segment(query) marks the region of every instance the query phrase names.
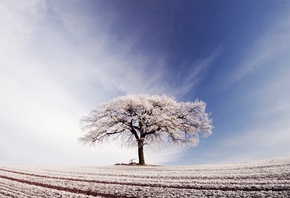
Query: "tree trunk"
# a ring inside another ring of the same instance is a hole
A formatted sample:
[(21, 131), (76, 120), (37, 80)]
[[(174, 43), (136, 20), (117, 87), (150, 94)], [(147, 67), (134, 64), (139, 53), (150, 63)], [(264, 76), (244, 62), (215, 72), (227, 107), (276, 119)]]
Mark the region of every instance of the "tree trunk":
[(145, 165), (145, 161), (143, 148), (144, 144), (144, 139), (139, 139), (138, 142), (138, 151), (139, 165)]

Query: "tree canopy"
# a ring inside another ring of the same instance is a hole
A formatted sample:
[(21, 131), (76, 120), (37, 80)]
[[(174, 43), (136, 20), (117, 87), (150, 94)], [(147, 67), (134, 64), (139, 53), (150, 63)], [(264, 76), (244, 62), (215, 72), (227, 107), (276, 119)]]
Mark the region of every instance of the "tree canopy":
[(205, 102), (197, 100), (193, 102), (177, 102), (173, 97), (153, 95), (126, 95), (115, 98), (106, 103), (98, 105), (88, 116), (81, 118), (82, 128), (86, 133), (80, 139), (81, 142), (91, 144), (105, 141), (120, 140), (124, 146), (138, 146), (139, 165), (145, 165), (144, 153), (143, 149), (144, 145), (150, 145), (168, 143), (175, 143), (187, 146), (196, 146), (199, 141), (199, 133), (205, 138), (212, 133), (213, 125), (208, 113), (205, 112), (206, 106)]

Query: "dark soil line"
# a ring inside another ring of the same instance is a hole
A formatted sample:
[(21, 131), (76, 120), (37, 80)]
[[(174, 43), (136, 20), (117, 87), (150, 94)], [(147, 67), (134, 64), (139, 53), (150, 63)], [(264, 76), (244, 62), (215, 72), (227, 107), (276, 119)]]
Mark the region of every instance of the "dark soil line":
[(0, 175), (0, 178), (18, 182), (27, 184), (41, 187), (48, 188), (56, 190), (69, 192), (72, 193), (87, 195), (94, 196), (99, 196), (109, 198), (127, 198), (127, 196), (125, 196), (110, 194), (100, 193), (88, 190), (84, 190), (73, 188), (64, 187), (60, 186), (50, 185), (52, 184), (47, 184), (36, 182), (29, 181), (15, 178), (4, 176)]
[[(0, 190), (0, 195), (6, 196), (4, 197), (10, 197), (14, 198), (16, 196), (14, 196), (9, 193), (1, 192)], [(1, 197), (3, 196), (0, 196)]]
[(290, 191), (290, 186), (286, 186), (281, 188), (277, 188), (265, 187), (260, 188), (255, 186), (243, 187), (232, 187), (220, 186), (214, 187), (194, 186), (185, 186), (187, 185), (181, 186), (171, 186), (164, 184), (152, 184), (144, 183), (122, 182), (101, 181), (99, 180), (89, 180), (83, 179), (67, 178), (57, 177), (40, 175), (27, 173), (24, 173), (16, 171), (1, 169), (0, 167), (0, 171), (4, 171), (18, 174), (31, 176), (44, 178), (51, 179), (55, 179), (72, 181), (81, 182), (98, 183), (102, 184), (121, 185), (137, 186), (142, 187), (154, 187), (180, 189), (184, 189), (205, 190), (211, 190), (232, 191), (238, 191), (236, 190), (243, 191)]

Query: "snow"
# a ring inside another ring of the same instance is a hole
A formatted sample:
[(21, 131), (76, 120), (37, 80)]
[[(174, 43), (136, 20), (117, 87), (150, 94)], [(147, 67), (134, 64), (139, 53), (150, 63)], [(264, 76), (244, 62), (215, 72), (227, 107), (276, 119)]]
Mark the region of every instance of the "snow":
[(12, 165), (0, 165), (0, 197), (211, 197), (290, 197), (290, 158), (284, 158), (280, 159), (259, 161), (245, 163), (187, 166), (164, 167), (160, 166), (112, 166), (90, 167), (54, 167), (34, 166)]

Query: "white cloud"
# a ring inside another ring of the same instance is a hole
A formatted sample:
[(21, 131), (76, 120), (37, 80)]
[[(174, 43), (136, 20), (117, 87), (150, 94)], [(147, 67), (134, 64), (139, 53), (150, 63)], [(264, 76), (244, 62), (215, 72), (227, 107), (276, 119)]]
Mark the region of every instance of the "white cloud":
[[(285, 157), (290, 155), (290, 106), (289, 104), (290, 100), (289, 83), (290, 85), (289, 72), (284, 70), (270, 80), (261, 84), (260, 86), (255, 86), (253, 90), (249, 91), (246, 101), (251, 104), (251, 108), (244, 108), (244, 111), (247, 111), (248, 118), (239, 117), (240, 119), (239, 124), (230, 124), (228, 131), (219, 131), (226, 134), (222, 140), (218, 140), (215, 144), (216, 149), (212, 151), (214, 156), (219, 156), (224, 161), (247, 161), (259, 159), (267, 159), (281, 157)], [(286, 70), (287, 63), (283, 66)], [(233, 117), (238, 117), (237, 115), (233, 115)]]
[(233, 68), (238, 68), (229, 76), (231, 76), (226, 86), (227, 87), (243, 79), (250, 74), (257, 71), (257, 69), (264, 67), (270, 63), (278, 57), (281, 57), (283, 54), (288, 56), (290, 49), (289, 45), (290, 41), (290, 18), (289, 13), (283, 13), (274, 21), (270, 23), (268, 28), (265, 32), (260, 38), (255, 40), (252, 44), (247, 50), (243, 56), (243, 60), (238, 66)]
[[(222, 142), (223, 148), (228, 148), (231, 158), (237, 161), (243, 161), (241, 160), (247, 161), (257, 159), (267, 159), (279, 157), (286, 157), (290, 155), (289, 149), (290, 139), (289, 126), (287, 129), (285, 126), (289, 119), (289, 115), (286, 119), (263, 126), (257, 126), (239, 133), (240, 135), (233, 137), (229, 138), (225, 138)], [(232, 156), (231, 152), (235, 152), (237, 154)]]
[[(0, 1), (0, 51), (1, 55), (0, 64), (0, 110), (0, 150), (6, 155), (1, 155), (0, 162), (21, 163), (70, 164), (112, 164), (118, 162), (126, 162), (136, 157), (136, 150), (121, 149), (113, 143), (106, 144), (102, 147), (90, 148), (78, 144), (77, 139), (82, 133), (79, 128), (79, 119), (98, 104), (123, 93), (138, 93), (167, 94), (177, 96), (185, 95), (203, 80), (204, 75), (211, 64), (219, 54), (219, 50), (202, 60), (193, 63), (192, 69), (181, 74), (182, 78), (173, 86), (164, 80), (170, 77), (166, 69), (167, 63), (167, 57), (158, 55), (148, 56), (135, 52), (134, 48), (138, 41), (138, 37), (120, 41), (110, 31), (116, 16), (112, 13), (103, 13), (91, 17), (74, 5), (80, 1), (73, 1), (69, 4), (59, 1)], [(223, 143), (223, 150), (227, 146), (226, 150), (237, 149), (237, 153), (244, 154), (245, 159), (248, 155), (256, 157), (262, 154), (259, 149), (271, 156), (283, 152), (283, 148), (288, 148), (290, 138), (288, 134), (289, 124), (289, 70), (284, 69), (277, 77), (271, 78), (271, 82), (252, 90), (251, 95), (246, 96), (250, 101), (253, 97), (258, 109), (254, 116), (258, 120), (269, 119), (279, 115), (282, 122), (268, 120), (267, 125), (258, 125), (246, 131), (237, 131), (240, 135), (233, 138), (226, 138)], [(240, 81), (269, 62), (278, 63), (275, 57), (288, 56), (290, 39), (289, 18), (285, 17), (269, 29), (249, 50), (244, 61), (239, 66), (228, 86)], [(169, 149), (148, 150), (146, 154), (148, 163), (162, 164), (178, 157), (181, 150), (173, 148)], [(279, 68), (288, 67), (289, 59), (284, 58)], [(244, 147), (249, 149), (243, 152)], [(250, 149), (254, 154), (249, 154)], [(223, 151), (219, 151), (219, 157)]]
[(221, 159), (229, 161), (246, 161), (256, 159), (274, 158), (281, 156), (289, 156), (290, 135), (289, 131), (290, 125), (289, 121), (290, 117), (290, 96), (289, 87), (290, 81), (289, 77), (290, 73), (289, 66), (290, 56), (289, 58), (290, 48), (290, 21), (289, 12), (280, 15), (275, 24), (270, 24), (266, 32), (251, 46), (247, 50), (244, 56), (244, 60), (240, 63), (235, 71), (230, 76), (230, 80), (225, 81), (225, 88), (232, 88), (240, 92), (230, 94), (233, 98), (231, 102), (238, 106), (243, 104), (242, 108), (237, 108), (245, 117), (233, 115), (239, 119), (238, 121), (234, 119), (235, 123), (230, 123), (230, 127), (219, 133), (225, 133), (224, 138), (220, 141), (216, 142), (217, 149), (211, 151), (214, 156), (219, 156)]
[[(147, 57), (133, 52), (134, 40), (122, 41), (111, 40), (108, 30), (110, 19), (104, 23), (103, 18), (91, 18), (76, 8), (64, 5), (60, 2), (38, 1), (20, 1), (16, 2), (2, 1), (0, 5), (0, 51), (3, 56), (0, 61), (0, 89), (1, 93), (0, 104), (1, 111), (0, 116), (0, 125), (1, 153), (6, 153), (5, 157), (0, 158), (1, 163), (65, 164), (78, 164), (82, 165), (89, 164), (109, 164), (127, 161), (135, 156), (135, 150), (126, 150), (120, 149), (113, 143), (106, 144), (102, 147), (88, 148), (78, 144), (77, 139), (82, 133), (79, 128), (79, 119), (86, 114), (99, 103), (123, 93), (167, 93), (169, 87), (161, 81), (165, 74), (164, 67), (166, 62), (164, 57)], [(148, 156), (148, 164), (151, 160), (156, 164), (164, 163), (172, 157), (166, 150), (157, 155)], [(162, 159), (157, 156), (168, 156)]]
[[(209, 149), (203, 158), (205, 159), (223, 162), (236, 161), (247, 161), (257, 159), (262, 159), (273, 158), (281, 156), (289, 156), (290, 144), (290, 140), (289, 131), (290, 125), (289, 121), (290, 117), (290, 94), (289, 90), (290, 78), (290, 69), (289, 65), (290, 59), (290, 21), (289, 8), (284, 8), (289, 12), (281, 13), (277, 13), (277, 19), (273, 12), (272, 22), (267, 24), (268, 26), (260, 37), (254, 39), (250, 46), (239, 50), (246, 53), (240, 54), (238, 59), (242, 57), (241, 62), (236, 65), (232, 65), (230, 71), (224, 71), (222, 82), (224, 86), (219, 93), (222, 93), (224, 102), (220, 108), (216, 108), (220, 117), (217, 118), (218, 126), (215, 128), (213, 138), (217, 135), (214, 144), (213, 149)], [(248, 29), (249, 33), (256, 34), (256, 29)], [(232, 60), (237, 60), (235, 56)], [(224, 121), (225, 117), (228, 120)]]
[[(204, 78), (205, 75), (208, 69), (212, 64), (212, 63), (220, 54), (222, 50), (223, 49), (219, 48), (212, 53), (206, 57), (200, 59), (196, 61), (189, 67), (186, 65), (186, 68), (191, 68), (191, 70), (187, 71), (189, 70), (180, 71), (181, 74), (178, 79), (178, 82), (176, 82), (177, 85), (173, 88), (171, 90), (171, 94), (175, 96), (181, 96), (181, 98), (190, 92), (192, 92)], [(189, 63), (184, 63), (184, 64), (188, 64)]]

